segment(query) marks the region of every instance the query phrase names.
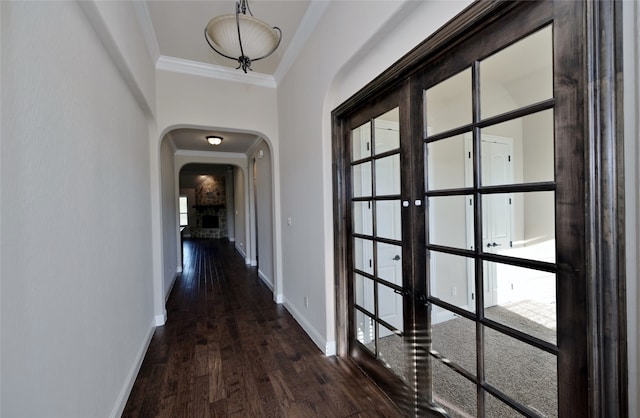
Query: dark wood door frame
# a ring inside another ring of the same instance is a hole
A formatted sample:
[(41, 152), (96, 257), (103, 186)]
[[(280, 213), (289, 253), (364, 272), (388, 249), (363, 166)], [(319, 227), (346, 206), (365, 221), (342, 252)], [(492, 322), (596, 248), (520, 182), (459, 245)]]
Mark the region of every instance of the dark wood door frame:
[[(558, 269), (573, 281), (581, 282), (582, 294), (574, 295), (575, 302), (564, 305), (566, 311), (557, 314), (576, 319), (575, 335), (560, 337), (558, 344), (571, 345), (571, 351), (585, 359), (586, 370), (577, 370), (558, 385), (575, 386), (568, 398), (558, 400), (560, 416), (628, 416), (624, 238), (624, 196), (622, 118), (622, 23), (620, 2), (556, 2), (548, 1), (543, 6), (552, 8), (560, 30), (575, 34), (573, 43), (558, 47), (574, 48), (571, 54), (558, 51), (559, 60), (553, 65), (569, 69), (564, 94), (570, 95), (573, 103), (577, 104), (563, 129), (582, 135), (581, 146), (564, 152), (582, 160), (576, 163), (585, 178), (576, 178), (575, 185), (584, 197), (581, 201), (564, 201), (558, 195), (560, 215), (573, 216), (577, 210), (585, 215), (566, 224), (566, 228), (583, 245), (576, 245), (579, 264), (558, 260)], [(346, 224), (349, 201), (347, 193), (349, 161), (343, 157), (347, 154), (345, 136), (348, 132), (345, 120), (379, 96), (401, 84), (409, 83), (421, 67), (495, 22), (515, 16), (527, 7), (535, 7), (529, 2), (497, 2), (475, 2), (382, 74), (332, 112), (335, 260), (338, 356), (348, 358), (349, 323), (347, 277), (348, 228)], [(558, 283), (558, 293), (562, 295), (576, 288), (574, 283)], [(412, 201), (425, 192), (416, 186), (412, 195), (402, 197)], [(419, 105), (413, 97), (408, 105)], [(420, 129), (414, 118), (412, 129)], [(576, 368), (577, 364), (566, 363), (567, 367)], [(558, 367), (565, 367), (561, 359)]]

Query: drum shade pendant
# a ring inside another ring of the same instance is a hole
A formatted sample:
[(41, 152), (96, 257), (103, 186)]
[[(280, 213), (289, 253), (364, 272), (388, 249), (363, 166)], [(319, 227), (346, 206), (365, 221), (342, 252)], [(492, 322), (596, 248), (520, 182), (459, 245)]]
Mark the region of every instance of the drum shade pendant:
[(216, 17), (210, 20), (204, 31), (205, 38), (210, 47), (217, 53), (223, 57), (237, 61), (239, 65), (236, 69), (242, 68), (245, 73), (251, 69), (251, 63), (269, 56), (278, 48), (282, 37), (282, 31), (277, 27), (272, 27), (266, 23), (254, 17), (249, 7), (247, 0), (240, 0), (236, 5), (236, 13)]

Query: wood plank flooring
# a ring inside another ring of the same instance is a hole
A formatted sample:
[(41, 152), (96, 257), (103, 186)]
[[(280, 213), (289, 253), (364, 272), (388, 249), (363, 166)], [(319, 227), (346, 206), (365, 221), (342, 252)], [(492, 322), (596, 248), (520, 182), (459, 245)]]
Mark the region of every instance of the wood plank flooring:
[(184, 250), (184, 271), (177, 280), (167, 304), (168, 320), (164, 326), (157, 328), (123, 413), (124, 417), (396, 417), (400, 413), (369, 379), (349, 362), (333, 357), (327, 358), (308, 337), (283, 306), (273, 303), (271, 292), (257, 276), (256, 269), (245, 266), (244, 261), (227, 240), (186, 240)]

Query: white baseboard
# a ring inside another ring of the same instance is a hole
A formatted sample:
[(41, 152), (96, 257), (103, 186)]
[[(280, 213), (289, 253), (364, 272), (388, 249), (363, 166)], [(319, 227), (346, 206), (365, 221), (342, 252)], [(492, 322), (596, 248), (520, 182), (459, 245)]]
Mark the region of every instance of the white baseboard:
[(151, 341), (155, 330), (154, 322), (152, 322), (146, 337), (141, 346), (126, 378), (123, 386), (119, 394), (113, 409), (109, 416), (112, 418), (116, 418), (121, 417), (134, 384)]
[(167, 302), (169, 297), (176, 282), (178, 275), (177, 273), (173, 278), (173, 279), (165, 295), (165, 303)]
[[(432, 324), (436, 324), (448, 321), (460, 316), (452, 312), (447, 310), (441, 309), (434, 307), (432, 318)], [(463, 309), (469, 310), (467, 305), (463, 307)]]
[(237, 245), (235, 245), (235, 249), (239, 252), (242, 257), (246, 259), (246, 254), (243, 249), (243, 248)]
[(284, 306), (317, 346), (326, 356), (336, 355), (335, 341), (327, 342), (320, 332), (318, 332), (294, 306), (285, 299), (284, 300)]
[(181, 264), (180, 266), (178, 266), (176, 270), (176, 274), (178, 274), (182, 273), (183, 269)]
[(337, 351), (337, 345), (335, 341), (327, 341), (326, 344), (326, 348), (325, 352), (324, 352), (326, 356), (335, 356)]
[(235, 242), (235, 238), (233, 237), (228, 237), (229, 241), (231, 242)]
[(278, 304), (283, 304), (284, 300), (284, 298), (282, 294), (279, 294), (275, 295), (275, 302)]
[(247, 264), (250, 264), (252, 266), (257, 266), (257, 260), (253, 259), (254, 260), (249, 260), (251, 261)]
[(259, 269), (258, 270), (258, 275), (261, 279), (267, 286), (271, 290), (272, 294), (274, 290), (274, 287), (267, 276)]
[(166, 309), (165, 312), (163, 314), (155, 316), (155, 321), (154, 325), (157, 326), (163, 326), (166, 322), (167, 318)]

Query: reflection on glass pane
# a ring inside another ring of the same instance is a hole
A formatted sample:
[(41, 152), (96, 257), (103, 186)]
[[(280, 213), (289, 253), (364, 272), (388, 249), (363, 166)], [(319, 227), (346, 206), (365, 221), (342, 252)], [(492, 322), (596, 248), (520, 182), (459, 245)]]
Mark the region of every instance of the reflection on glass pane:
[(378, 357), (386, 367), (390, 369), (398, 376), (407, 381), (406, 372), (408, 365), (408, 347), (405, 347), (403, 337), (394, 333), (389, 329), (378, 323), (379, 338), (378, 343)]
[(475, 322), (459, 316), (455, 316), (452, 312), (433, 306), (434, 312), (432, 316), (432, 351), (436, 351), (436, 355), (460, 366), (473, 375), (476, 375), (477, 370), (476, 365), (476, 327)]
[(352, 161), (354, 161), (371, 156), (371, 123), (367, 122), (359, 127), (352, 130), (352, 136), (351, 134), (352, 144)]
[(375, 324), (372, 318), (360, 311), (354, 308), (355, 319), (356, 323), (354, 328), (356, 332), (355, 339), (361, 343), (369, 350), (373, 353), (375, 353)]
[(483, 252), (555, 263), (555, 227), (554, 192), (535, 192), (485, 195), (482, 197), (483, 207)]
[(367, 240), (359, 238), (353, 238), (354, 250), (354, 267), (359, 270), (373, 275), (372, 258), (373, 260), (373, 243), (371, 240)]
[(353, 197), (359, 197), (372, 196), (372, 189), (371, 166), (371, 162), (366, 163), (358, 164), (352, 167), (352, 184), (353, 188), (352, 193)]
[[(553, 355), (500, 333), (484, 326), (485, 346), (485, 377), (486, 381), (518, 402), (540, 412), (544, 416), (557, 416), (557, 357)], [(488, 414), (492, 416), (503, 416), (498, 414)]]
[[(430, 275), (430, 288), (431, 296), (438, 298), (446, 302), (469, 311), (475, 312), (475, 303), (472, 295), (475, 291), (475, 269), (473, 259), (455, 255), (433, 251), (429, 251)], [(438, 316), (435, 313), (438, 308), (434, 306), (434, 316)], [(439, 318), (433, 318), (435, 322)]]
[(402, 286), (402, 246), (394, 245), (378, 242), (377, 245), (377, 274), (379, 278), (400, 286)]
[(551, 109), (481, 129), (482, 167), (482, 185), (493, 185), (554, 181), (554, 147), (553, 110)]
[(355, 274), (355, 280), (354, 284), (355, 288), (355, 303), (368, 311), (373, 314), (375, 309), (374, 306), (374, 284), (373, 280), (358, 274)]
[(473, 206), (470, 206), (474, 199), (469, 195), (456, 196), (430, 197), (428, 200), (429, 222), (429, 244), (448, 246), (458, 248), (470, 248), (473, 243)]
[[(403, 296), (395, 292), (393, 288), (378, 283), (378, 318), (384, 321), (395, 328), (397, 331), (404, 332), (403, 319)], [(380, 338), (386, 335), (380, 334)]]
[(372, 217), (372, 205), (371, 201), (361, 202), (362, 201), (353, 202), (353, 228), (355, 234), (372, 235), (373, 231), (372, 226), (373, 222)]
[(485, 403), (486, 416), (489, 417), (514, 418), (521, 418), (525, 416), (521, 414), (507, 405), (497, 398), (490, 394), (486, 392)]
[(473, 155), (470, 136), (466, 144), (464, 135), (458, 135), (427, 144), (427, 152), (428, 158), (427, 162), (428, 172), (427, 182), (429, 190), (448, 189), (470, 187), (473, 185)]
[(389, 201), (376, 201), (376, 236), (390, 239), (401, 240), (401, 200), (391, 200)]
[(490, 262), (484, 262), (485, 298), (485, 317), (552, 343), (556, 344), (556, 277), (553, 273)]
[(477, 414), (477, 404), (476, 385), (459, 374), (436, 359), (432, 359), (433, 369), (433, 394), (435, 403), (446, 410), (449, 417), (456, 418), (464, 418), (475, 417)]
[(391, 156), (376, 160), (375, 161), (376, 196), (389, 195), (395, 195), (400, 194), (400, 158), (399, 153)]
[(374, 120), (375, 138), (374, 136), (375, 144), (375, 154), (379, 154), (391, 150), (398, 149), (400, 145), (399, 122), (399, 108), (395, 108), (390, 111), (380, 116)]
[(472, 96), (471, 69), (468, 69), (426, 90), (425, 95), (426, 107), (425, 105), (427, 127), (428, 135), (432, 135), (472, 123)]
[(552, 35), (551, 25), (541, 30), (487, 58), (480, 62), (481, 115), (485, 118), (513, 110), (548, 99), (553, 98)]

